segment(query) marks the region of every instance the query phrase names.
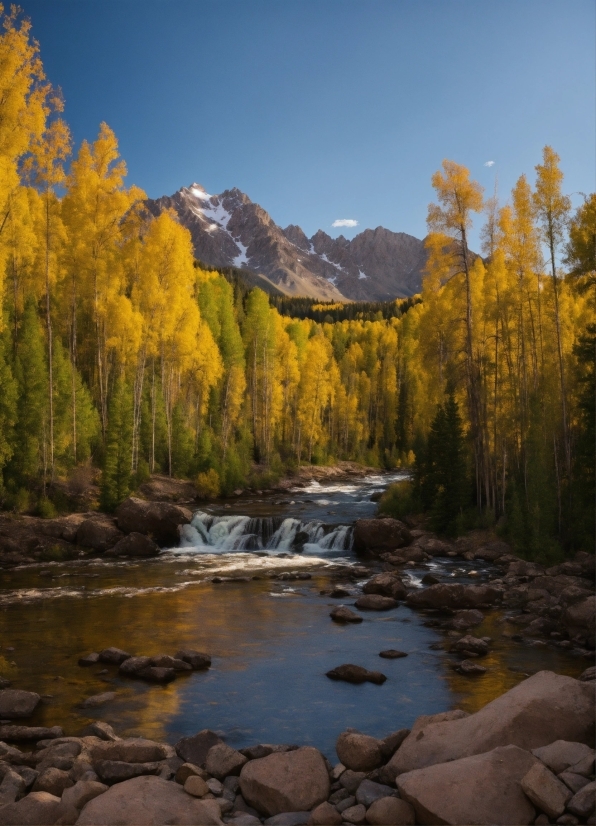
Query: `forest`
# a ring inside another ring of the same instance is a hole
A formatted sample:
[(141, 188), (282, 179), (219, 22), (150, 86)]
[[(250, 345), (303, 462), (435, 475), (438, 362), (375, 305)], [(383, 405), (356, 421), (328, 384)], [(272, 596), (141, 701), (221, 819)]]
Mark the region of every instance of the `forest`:
[[(224, 275), (197, 265), (189, 234), (168, 211), (154, 218), (144, 206), (145, 192), (127, 181), (115, 133), (103, 122), (95, 141), (82, 143), (75, 155), (60, 93), (49, 84), (28, 22), (14, 10), (2, 13), (3, 33), (0, 37), (0, 499), (3, 510), (51, 515), (60, 507), (58, 484), (88, 469), (100, 471), (101, 507), (110, 511), (154, 471), (193, 479), (205, 496), (227, 495), (258, 480), (261, 487), (301, 463), (329, 463), (348, 458), (378, 468), (414, 467), (414, 481), (396, 495), (395, 507), (428, 512), (438, 529), (451, 534), (477, 526), (497, 526), (521, 553), (546, 559), (575, 548), (594, 551), (596, 298), (596, 194), (587, 195), (575, 212), (564, 189), (560, 158), (548, 145), (537, 160), (534, 185), (522, 174), (505, 204), (485, 195), (466, 168), (448, 160), (431, 178), (436, 195), (428, 210), (428, 267), (419, 298), (377, 305), (320, 305), (310, 299), (272, 298), (259, 289), (236, 289)], [(482, 225), (482, 257), (469, 253), (468, 236), (474, 221)]]

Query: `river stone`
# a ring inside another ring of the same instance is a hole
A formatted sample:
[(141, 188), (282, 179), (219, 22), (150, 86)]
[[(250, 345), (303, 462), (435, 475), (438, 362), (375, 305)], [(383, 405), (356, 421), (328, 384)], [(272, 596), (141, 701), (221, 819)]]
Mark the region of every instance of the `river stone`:
[(121, 675), (133, 678), (138, 677), (139, 672), (151, 665), (151, 658), (147, 656), (133, 656), (135, 657), (130, 657), (123, 661), (119, 667), (119, 672)]
[(460, 826), (464, 824), (494, 824), (496, 816), (500, 826), (521, 826), (532, 823), (535, 817), (534, 808), (522, 791), (520, 785), (521, 780), (538, 761), (532, 754), (511, 744), (485, 753), (411, 771), (397, 777), (397, 785), (401, 797), (413, 805), (417, 820), (421, 824), (446, 824), (450, 826)]
[(39, 694), (32, 692), (15, 689), (5, 689), (0, 691), (0, 719), (16, 719), (31, 716), (35, 710), (41, 699)]
[(73, 781), (70, 777), (67, 771), (64, 771), (57, 768), (47, 768), (38, 776), (33, 785), (32, 791), (48, 792), (53, 795), (60, 797), (64, 790), (74, 785)]
[(185, 792), (195, 797), (203, 797), (209, 793), (209, 788), (204, 779), (197, 775), (192, 774), (187, 777), (183, 785)]
[(336, 751), (340, 762), (349, 769), (367, 772), (379, 767), (384, 762), (379, 740), (371, 736), (354, 732), (342, 732), (339, 736), (336, 743)]
[(195, 735), (183, 738), (176, 743), (175, 748), (177, 755), (185, 761), (200, 767), (204, 765), (207, 755), (211, 747), (224, 741), (213, 731), (206, 729), (199, 732)]
[(60, 798), (46, 792), (33, 792), (17, 802), (3, 806), (0, 810), (0, 826), (47, 826), (55, 823), (60, 805)]
[(27, 787), (26, 781), (22, 778), (20, 774), (13, 770), (8, 768), (0, 784), (0, 807), (14, 802), (23, 795)]
[(77, 826), (137, 826), (161, 826), (168, 824), (186, 826), (221, 826), (220, 812), (216, 802), (212, 800), (203, 801), (186, 794), (179, 784), (166, 781), (156, 777), (144, 776), (119, 783), (85, 805), (77, 822)]
[(565, 785), (544, 765), (538, 761), (521, 780), (521, 788), (538, 809), (552, 818), (556, 818), (563, 814), (566, 804), (573, 795)]
[(366, 821), (373, 826), (413, 826), (415, 823), (415, 813), (413, 807), (407, 802), (397, 797), (383, 797), (374, 801), (366, 813)]
[(493, 604), (501, 600), (501, 590), (489, 585), (465, 585), (457, 583), (439, 583), (424, 589), (410, 593), (407, 598), (408, 605), (415, 608), (431, 608), (445, 610), (454, 610), (466, 608), (476, 608), (482, 605)]
[(173, 657), (169, 655), (161, 654), (151, 658), (150, 662), (152, 666), (164, 668), (170, 668), (180, 672), (188, 672), (193, 670), (190, 664), (181, 659)]
[(596, 803), (596, 781), (592, 781), (573, 796), (567, 805), (568, 811), (579, 817), (589, 817), (594, 811)]
[(86, 698), (81, 704), (81, 708), (94, 708), (99, 707), (113, 701), (116, 697), (116, 692), (110, 691), (112, 692), (105, 692)]
[(556, 774), (562, 772), (589, 757), (594, 759), (594, 751), (588, 745), (578, 742), (571, 742), (563, 740), (558, 740), (546, 746), (533, 749), (532, 753), (538, 758)]
[(363, 587), (364, 594), (375, 594), (393, 598), (394, 599), (405, 599), (407, 595), (406, 587), (398, 575), (391, 573), (379, 573), (371, 578)]
[(325, 761), (319, 751), (312, 747), (304, 747), (289, 752), (273, 754), (260, 759), (249, 761), (242, 769), (240, 775), (240, 786), (243, 797), (248, 804), (264, 814), (271, 816), (284, 812), (309, 810), (326, 800), (329, 794), (329, 776)]
[(334, 806), (328, 802), (324, 802), (312, 810), (308, 822), (308, 826), (340, 826), (342, 819), (341, 815)]
[(358, 599), (355, 604), (358, 609), (363, 610), (383, 611), (391, 609), (397, 606), (398, 604), (397, 600), (391, 597), (383, 596), (376, 594), (366, 594)]
[(82, 736), (95, 736), (107, 741), (116, 741), (120, 739), (115, 733), (114, 729), (109, 724), (102, 721), (95, 721), (85, 726), (81, 733)]
[(145, 763), (166, 760), (171, 753), (170, 747), (160, 743), (142, 738), (127, 738), (111, 742), (96, 742), (90, 746), (93, 761), (102, 760), (120, 761), (131, 763)]
[(454, 669), (465, 676), (478, 676), (486, 673), (487, 669), (474, 661), (473, 660), (465, 659), (458, 664)]
[(390, 551), (410, 544), (412, 540), (411, 533), (405, 524), (393, 518), (385, 518), (383, 519), (360, 519), (355, 522), (353, 533), (353, 545), (356, 553), (368, 551)]
[(385, 682), (387, 677), (380, 672), (374, 671), (369, 671), (363, 667), (351, 664), (343, 664), (327, 672), (326, 676), (334, 680), (340, 680), (352, 683), (359, 684), (367, 681), (379, 685)]
[(161, 683), (162, 684), (168, 683), (176, 679), (176, 672), (174, 668), (166, 668), (150, 666), (139, 671), (136, 676), (139, 678), (149, 682)]
[(181, 660), (189, 664), (193, 670), (201, 670), (209, 668), (211, 664), (211, 655), (191, 649), (182, 649), (175, 653), (175, 659)]
[(363, 618), (345, 606), (338, 606), (333, 608), (329, 615), (335, 622), (342, 623), (359, 623), (363, 622)]
[(237, 776), (242, 768), (248, 761), (247, 757), (241, 754), (231, 747), (224, 743), (219, 743), (211, 747), (206, 757), (205, 766), (208, 773), (221, 780), (230, 775)]
[(591, 743), (594, 737), (594, 692), (589, 683), (582, 683), (572, 678), (547, 671), (541, 671), (528, 678), (475, 713), (462, 718), (430, 723), (420, 727), (415, 724), (410, 734), (384, 769), (393, 773), (394, 777), (404, 772), (489, 751), (495, 747), (511, 744), (527, 749), (537, 748), (559, 739)]
[(119, 665), (132, 656), (129, 653), (115, 647), (110, 647), (102, 650), (99, 654), (99, 661), (110, 664)]
[(82, 657), (78, 659), (78, 665), (84, 667), (91, 666), (95, 664), (99, 661), (99, 652), (93, 652), (89, 654)]
[(115, 510), (119, 529), (125, 533), (137, 532), (146, 535), (150, 535), (157, 544), (162, 547), (174, 547), (178, 545), (180, 536), (179, 531), (180, 526), (192, 522), (192, 512), (184, 507), (164, 502), (150, 502), (134, 497), (129, 497)]
[(358, 804), (342, 811), (342, 815), (344, 822), (350, 823), (356, 825), (366, 823), (366, 809), (362, 804)]
[(78, 810), (82, 809), (86, 803), (107, 791), (109, 787), (102, 783), (94, 781), (84, 781), (80, 780), (71, 787), (66, 789), (63, 793), (62, 797), (62, 801), (65, 805), (70, 806)]
[(0, 725), (0, 740), (12, 742), (26, 742), (28, 741), (37, 742), (43, 739), (59, 738), (64, 736), (63, 730), (60, 726), (48, 727), (42, 727), (11, 725)]
[(366, 773), (362, 772), (358, 772), (349, 769), (342, 773), (339, 781), (343, 788), (350, 794), (354, 795), (362, 782), (366, 779)]
[(378, 783), (368, 779), (364, 779), (356, 791), (356, 800), (367, 808), (375, 801), (382, 798), (395, 795), (395, 790), (386, 785)]
[(468, 657), (473, 655), (480, 656), (485, 656), (488, 652), (488, 643), (484, 640), (470, 635), (466, 635), (454, 643), (452, 647), (453, 650)]
[(483, 622), (484, 618), (483, 614), (478, 609), (465, 609), (456, 611), (450, 624), (454, 630), (462, 630), (479, 625)]
[(204, 780), (207, 780), (209, 776), (205, 769), (203, 769), (191, 763), (184, 763), (176, 770), (175, 777), (175, 781), (183, 786), (188, 778), (192, 776), (196, 776), (200, 777)]
[(387, 649), (379, 653), (379, 656), (386, 659), (393, 659), (402, 658), (408, 656), (406, 652), (401, 651), (393, 649)]

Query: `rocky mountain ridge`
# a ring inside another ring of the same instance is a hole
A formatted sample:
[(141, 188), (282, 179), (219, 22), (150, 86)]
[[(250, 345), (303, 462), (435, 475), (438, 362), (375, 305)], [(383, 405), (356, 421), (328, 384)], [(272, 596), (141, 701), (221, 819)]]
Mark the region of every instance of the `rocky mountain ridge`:
[(283, 294), (339, 301), (347, 299), (365, 301), (381, 301), (410, 296), (421, 290), (423, 272), (426, 261), (426, 252), (423, 241), (405, 233), (396, 233), (381, 227), (365, 230), (349, 240), (342, 235), (335, 239), (320, 230), (309, 239), (299, 226), (291, 225), (283, 229), (276, 224), (265, 210), (238, 189), (227, 190), (219, 195), (209, 195), (200, 184), (194, 183), (169, 196), (147, 201), (148, 209), (156, 215), (165, 209), (174, 209), (181, 223), (191, 232), (196, 257), (206, 264), (218, 267), (237, 267), (261, 276), (265, 287), (267, 282)]

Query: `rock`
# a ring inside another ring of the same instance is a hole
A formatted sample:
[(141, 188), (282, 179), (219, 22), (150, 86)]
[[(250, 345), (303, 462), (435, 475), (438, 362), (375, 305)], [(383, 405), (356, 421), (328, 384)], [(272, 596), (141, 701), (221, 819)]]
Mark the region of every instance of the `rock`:
[(101, 781), (109, 785), (145, 775), (158, 775), (162, 767), (159, 762), (147, 762), (139, 763), (111, 760), (97, 760), (94, 764), (95, 770)]
[(342, 815), (344, 822), (355, 824), (364, 824), (366, 821), (366, 809), (361, 803), (343, 810)]
[(209, 793), (209, 788), (204, 779), (196, 775), (189, 775), (183, 784), (185, 792), (199, 798), (204, 796)]
[(456, 611), (450, 624), (454, 630), (462, 630), (479, 625), (483, 622), (484, 618), (483, 614), (476, 609), (463, 609), (465, 610)]
[(408, 656), (406, 652), (401, 651), (393, 649), (388, 649), (380, 652), (379, 655), (380, 657), (388, 659), (393, 659), (400, 658)]
[(3, 806), (0, 810), (0, 826), (48, 826), (55, 823), (60, 805), (60, 798), (46, 792), (33, 792), (17, 802)]
[(399, 605), (396, 599), (376, 594), (367, 594), (358, 599), (355, 604), (358, 609), (363, 610), (367, 610), (382, 611), (391, 609)]
[(237, 826), (261, 826), (261, 821), (259, 817), (246, 813), (237, 810), (234, 815), (233, 819), (229, 819), (228, 822)]
[(383, 756), (379, 741), (373, 737), (363, 734), (352, 732), (344, 732), (339, 735), (336, 744), (336, 751), (339, 759), (343, 765), (352, 770), (367, 772), (379, 767), (383, 762)]
[(570, 771), (564, 771), (558, 775), (559, 779), (575, 794), (583, 788), (590, 782), (589, 779), (582, 775), (574, 773)]
[(311, 812), (308, 822), (308, 826), (340, 826), (342, 819), (341, 815), (334, 806), (327, 802), (323, 802)]
[(367, 808), (374, 802), (379, 799), (392, 796), (396, 794), (395, 790), (388, 786), (373, 781), (365, 778), (359, 786), (356, 795), (356, 800)]
[(104, 514), (96, 513), (81, 523), (77, 530), (76, 537), (76, 543), (81, 546), (95, 550), (101, 553), (113, 547), (123, 536), (122, 532), (117, 527), (114, 519)]
[(0, 725), (0, 740), (12, 742), (37, 742), (43, 739), (50, 739), (63, 737), (64, 733), (62, 728), (58, 726), (50, 727), (41, 727), (10, 725)]
[(341, 788), (331, 793), (329, 797), (329, 802), (336, 805), (351, 795), (345, 788)]
[(211, 663), (211, 656), (208, 654), (190, 649), (184, 649), (178, 651), (175, 655), (175, 659), (181, 660), (191, 665), (193, 670), (202, 670), (210, 667)]
[(273, 754), (266, 757), (248, 762), (242, 769), (240, 775), (240, 786), (243, 797), (249, 805), (271, 817), (282, 812), (310, 810), (327, 799), (329, 792), (329, 776), (325, 762), (319, 751), (311, 747), (304, 747), (289, 752)]
[(489, 752), (408, 772), (397, 777), (397, 785), (401, 797), (413, 805), (417, 821), (424, 824), (440, 823), (456, 826), (463, 824), (494, 824), (496, 816), (501, 826), (522, 826), (533, 822), (535, 815), (534, 809), (522, 791), (520, 785), (521, 780), (538, 761), (528, 752), (514, 745), (497, 748)]
[(466, 585), (455, 583), (439, 583), (430, 587), (410, 593), (407, 598), (408, 605), (414, 608), (432, 608), (444, 610), (455, 610), (467, 608), (476, 608), (481, 605), (490, 605), (501, 600), (501, 591), (491, 585)]
[(25, 793), (27, 786), (26, 782), (19, 773), (9, 768), (6, 772), (0, 784), (0, 807), (13, 803)]
[(95, 736), (107, 741), (116, 741), (120, 739), (115, 733), (113, 727), (102, 721), (94, 721), (84, 728), (81, 733), (82, 736)]
[(487, 669), (472, 660), (467, 659), (460, 662), (454, 669), (465, 676), (478, 676), (486, 673)]
[(160, 547), (172, 547), (177, 546), (180, 538), (179, 526), (190, 523), (192, 516), (192, 512), (184, 507), (164, 502), (150, 502), (134, 497), (129, 497), (116, 510), (117, 523), (120, 530), (128, 534), (133, 532), (151, 536)]
[(78, 810), (82, 809), (86, 803), (107, 791), (109, 787), (103, 783), (91, 781), (79, 781), (71, 787), (64, 790), (62, 797), (62, 802)]
[(466, 635), (453, 643), (452, 650), (467, 657), (474, 656), (485, 656), (488, 652), (488, 645), (486, 641), (480, 638), (477, 638), (470, 635)]
[(579, 817), (588, 817), (594, 812), (596, 801), (596, 781), (592, 781), (573, 796), (567, 805), (567, 809), (573, 814)]
[(507, 572), (507, 576), (526, 576), (534, 578), (535, 577), (543, 576), (545, 572), (545, 568), (537, 563), (531, 562), (524, 560), (517, 560), (510, 563)]
[(417, 721), (408, 736), (387, 766), (395, 775), (415, 769), (490, 751), (499, 745), (512, 744), (528, 750), (546, 745), (556, 738), (588, 743), (593, 741), (594, 711), (594, 697), (591, 685), (548, 671), (542, 671), (525, 680), (475, 713), (460, 719), (437, 721), (419, 725)]
[(569, 770), (573, 772), (590, 778), (594, 773), (595, 756), (593, 752), (591, 754), (573, 766), (571, 766)]
[(114, 700), (116, 696), (116, 692), (106, 692), (94, 695), (84, 700), (81, 704), (81, 708), (95, 708), (106, 704)]
[(163, 684), (168, 683), (176, 679), (176, 672), (174, 668), (165, 668), (150, 666), (139, 671), (136, 676), (140, 679), (150, 682), (160, 683)]
[(341, 680), (352, 683), (359, 684), (367, 681), (380, 685), (386, 681), (386, 676), (379, 672), (373, 671), (369, 671), (363, 667), (351, 664), (343, 664), (327, 672), (325, 675), (334, 680)]
[(431, 573), (428, 573), (423, 576), (421, 580), (422, 584), (427, 585), (431, 585), (440, 583), (440, 579)]
[(123, 661), (119, 667), (119, 672), (121, 675), (133, 678), (137, 678), (140, 672), (151, 666), (151, 658), (147, 656), (138, 656), (136, 657), (129, 657)]
[(552, 818), (556, 818), (563, 814), (566, 803), (571, 799), (572, 793), (551, 771), (538, 761), (521, 780), (521, 788), (538, 809)]
[(64, 771), (57, 768), (46, 768), (38, 777), (32, 787), (32, 791), (47, 792), (60, 798), (64, 790), (74, 785), (67, 771)]
[(405, 801), (397, 797), (383, 797), (373, 802), (366, 814), (366, 822), (375, 826), (413, 826), (415, 823), (415, 813), (413, 807)]
[(406, 525), (398, 520), (390, 518), (383, 519), (361, 519), (356, 521), (354, 525), (354, 539), (353, 546), (356, 553), (369, 552), (388, 551), (411, 544), (412, 537)]
[[(389, 760), (405, 739), (410, 733), (410, 729), (401, 729), (388, 735), (380, 741), (380, 747), (384, 760)], [(391, 778), (392, 783), (394, 778)]]
[(531, 752), (556, 774), (558, 774), (588, 758), (594, 759), (594, 751), (586, 744), (579, 742), (573, 742), (562, 740), (558, 740), (548, 745), (533, 749)]
[(230, 775), (236, 776), (240, 774), (241, 768), (248, 762), (247, 757), (241, 754), (237, 751), (224, 743), (218, 743), (210, 748), (206, 758), (205, 765), (207, 771), (217, 779), (221, 780)]
[(581, 681), (591, 681), (596, 680), (596, 666), (591, 666), (582, 673), (578, 679)]
[(329, 615), (335, 622), (342, 623), (359, 623), (363, 622), (363, 618), (345, 606), (338, 606), (333, 608)]
[(121, 556), (141, 558), (146, 558), (158, 556), (160, 552), (160, 548), (153, 540), (141, 533), (133, 531), (129, 534), (118, 541), (105, 555), (113, 556), (117, 557)]
[(162, 654), (151, 658), (150, 662), (152, 666), (164, 668), (171, 668), (178, 672), (189, 672), (193, 670), (191, 665), (187, 662), (181, 659), (172, 657), (168, 655)]
[(207, 754), (212, 746), (223, 742), (219, 736), (214, 732), (207, 729), (199, 732), (195, 735), (183, 738), (175, 744), (176, 754), (186, 762), (202, 767), (206, 760)]
[(200, 777), (204, 780), (208, 779), (208, 775), (206, 771), (195, 765), (190, 763), (184, 763), (176, 770), (175, 781), (183, 786), (187, 779), (192, 776), (196, 776)]
[(215, 801), (203, 801), (186, 794), (179, 784), (165, 781), (156, 777), (142, 776), (117, 784), (85, 805), (77, 822), (77, 826), (137, 826), (163, 826), (163, 824), (182, 824), (208, 826), (221, 826), (219, 808)]
[(96, 742), (91, 747), (93, 761), (102, 760), (127, 762), (132, 763), (144, 763), (160, 761), (168, 758), (171, 753), (170, 747), (160, 743), (142, 738), (128, 738), (118, 740), (114, 742)]
[(362, 782), (366, 779), (366, 774), (363, 772), (358, 772), (348, 769), (340, 776), (340, 782), (342, 786), (349, 794), (354, 795)]
[(406, 587), (400, 578), (396, 574), (388, 573), (381, 573), (372, 577), (363, 587), (364, 594), (375, 594), (393, 598), (397, 600), (406, 598), (407, 594)]
[(78, 665), (84, 667), (90, 666), (96, 664), (99, 660), (99, 653), (93, 652), (89, 654), (82, 657), (78, 659)]
[(288, 812), (282, 813), (264, 820), (264, 824), (267, 826), (306, 826), (310, 818), (310, 811), (304, 812)]
[(41, 699), (39, 694), (32, 692), (15, 689), (4, 689), (0, 691), (0, 719), (17, 719), (31, 716), (37, 707)]
[(335, 804), (338, 812), (343, 813), (343, 811), (352, 807), (357, 803), (355, 796), (348, 795), (348, 797), (342, 799), (339, 803)]
[(278, 753), (297, 749), (298, 746), (263, 744), (258, 744), (258, 745), (239, 750), (241, 754), (245, 755), (249, 760), (261, 758), (269, 755), (273, 753)]
[(99, 661), (110, 664), (119, 665), (132, 656), (121, 649), (114, 647), (110, 647), (102, 650), (99, 654)]

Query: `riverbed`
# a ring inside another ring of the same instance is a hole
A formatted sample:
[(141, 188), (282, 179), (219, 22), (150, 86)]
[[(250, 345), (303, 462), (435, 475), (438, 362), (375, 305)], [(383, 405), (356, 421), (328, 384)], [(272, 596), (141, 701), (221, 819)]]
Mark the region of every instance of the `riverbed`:
[[(12, 679), (14, 687), (37, 691), (45, 697), (31, 724), (60, 725), (73, 734), (94, 718), (107, 721), (122, 735), (141, 735), (171, 742), (205, 728), (216, 730), (236, 749), (264, 741), (315, 745), (333, 761), (336, 736), (349, 726), (378, 737), (412, 724), (416, 717), (456, 707), (474, 711), (530, 674), (545, 668), (578, 677), (587, 664), (557, 646), (518, 644), (502, 633), (506, 626), (500, 613), (492, 610), (474, 634), (493, 638), (490, 654), (482, 662), (489, 669), (483, 677), (466, 678), (453, 671), (445, 635), (427, 623), (430, 617), (401, 605), (391, 611), (364, 613), (361, 625), (340, 626), (330, 621), (329, 612), (336, 604), (353, 604), (368, 576), (380, 569), (378, 563), (358, 559), (350, 548), (353, 520), (375, 515), (375, 495), (402, 474), (377, 474), (357, 480), (310, 485), (279, 495), (247, 496), (201, 508), (183, 534), (180, 547), (166, 550), (156, 559), (131, 562), (87, 559), (72, 562), (29, 565), (3, 572), (0, 587), (0, 673)], [(124, 679), (110, 666), (79, 667), (78, 657), (109, 646), (119, 646), (134, 655), (170, 653), (185, 647), (211, 653), (213, 666), (162, 687)], [(430, 571), (442, 581), (479, 582), (494, 574), (487, 563), (444, 558), (404, 570), (410, 585), (420, 588), (422, 576)], [(358, 686), (329, 680), (324, 672), (345, 662), (384, 672), (388, 679), (382, 686), (367, 683)], [(113, 701), (92, 710), (80, 707), (85, 698), (108, 690), (117, 693)], [(394, 660), (380, 659), (380, 650), (397, 647), (409, 656)], [(350, 594), (337, 600), (323, 593), (341, 584)]]

